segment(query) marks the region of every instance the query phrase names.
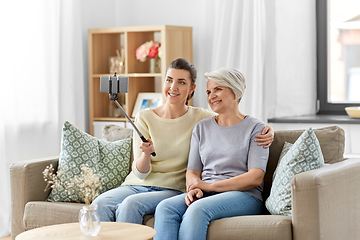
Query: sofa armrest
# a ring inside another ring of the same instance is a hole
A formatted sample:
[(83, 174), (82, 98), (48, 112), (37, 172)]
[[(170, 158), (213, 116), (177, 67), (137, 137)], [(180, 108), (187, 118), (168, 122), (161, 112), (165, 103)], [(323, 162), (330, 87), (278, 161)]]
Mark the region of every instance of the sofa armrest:
[(302, 173), (294, 176), (291, 183), (292, 193), (293, 234), (293, 240), (305, 239), (310, 240), (314, 239), (318, 240), (323, 239), (329, 240), (334, 239), (360, 239), (360, 232), (359, 223), (360, 209), (358, 199), (360, 199), (360, 159), (349, 159), (338, 163), (327, 165), (322, 168)]
[(48, 197), (50, 190), (43, 192), (46, 186), (46, 182), (44, 181), (42, 173), (46, 166), (52, 164), (56, 170), (58, 163), (58, 157), (50, 157), (48, 158), (36, 159), (32, 160), (24, 161), (13, 163), (10, 167), (10, 178), (11, 200), (11, 224), (12, 240), (20, 233), (24, 231), (23, 221), (24, 209), (27, 202), (32, 201), (44, 201)]

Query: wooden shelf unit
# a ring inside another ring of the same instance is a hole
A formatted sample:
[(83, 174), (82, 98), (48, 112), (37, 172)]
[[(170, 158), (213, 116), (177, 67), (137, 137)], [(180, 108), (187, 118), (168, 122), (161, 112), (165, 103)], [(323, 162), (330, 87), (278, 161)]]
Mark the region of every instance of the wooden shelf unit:
[[(93, 121), (127, 121), (126, 117), (117, 117), (111, 116), (111, 108), (116, 108), (115, 104), (109, 100), (108, 93), (100, 93), (100, 77), (114, 75), (109, 70), (109, 58), (117, 55), (115, 50), (125, 49), (125, 67), (123, 73), (117, 73), (118, 76), (129, 76), (129, 92), (118, 97), (124, 99), (124, 103), (123, 107), (127, 114), (131, 116), (139, 92), (155, 92), (156, 78), (164, 78), (166, 73), (166, 68), (172, 60), (181, 57), (185, 58), (192, 62), (193, 58), (192, 27), (171, 26), (165, 25), (159, 25), (157, 26), (141, 26), (93, 29), (89, 29), (88, 33), (89, 49), (89, 96), (90, 134), (94, 134)], [(150, 73), (150, 60), (148, 59), (144, 62), (137, 60), (135, 53), (137, 48), (144, 43), (151, 40), (158, 41), (161, 43), (161, 56), (160, 65), (161, 73)]]

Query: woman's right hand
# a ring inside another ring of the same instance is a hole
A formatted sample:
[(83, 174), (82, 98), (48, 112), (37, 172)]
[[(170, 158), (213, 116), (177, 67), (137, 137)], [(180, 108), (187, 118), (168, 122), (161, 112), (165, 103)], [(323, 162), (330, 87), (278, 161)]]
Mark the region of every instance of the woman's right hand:
[(141, 142), (140, 146), (139, 146), (142, 151), (145, 155), (145, 156), (149, 156), (149, 158), (152, 152), (155, 152), (155, 147), (154, 149), (153, 143), (151, 139), (147, 139), (148, 142)]
[(256, 136), (255, 142), (259, 142), (258, 144), (259, 146), (263, 146), (263, 148), (269, 148), (274, 140), (274, 129), (271, 127), (267, 125), (266, 125), (262, 131), (261, 135), (256, 135), (255, 138)]
[(201, 189), (197, 188), (196, 189), (190, 190), (186, 196), (185, 197), (185, 201), (187, 206), (191, 206), (189, 205), (198, 199), (201, 199), (199, 198), (203, 197), (203, 193)]

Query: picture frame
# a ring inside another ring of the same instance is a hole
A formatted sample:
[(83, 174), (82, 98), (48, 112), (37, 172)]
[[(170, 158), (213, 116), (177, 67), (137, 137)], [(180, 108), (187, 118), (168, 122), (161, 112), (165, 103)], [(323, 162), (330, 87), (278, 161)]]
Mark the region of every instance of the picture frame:
[(151, 108), (152, 109), (157, 107), (163, 104), (163, 100), (162, 93), (139, 93), (132, 113), (132, 117), (135, 117), (138, 112), (147, 108)]

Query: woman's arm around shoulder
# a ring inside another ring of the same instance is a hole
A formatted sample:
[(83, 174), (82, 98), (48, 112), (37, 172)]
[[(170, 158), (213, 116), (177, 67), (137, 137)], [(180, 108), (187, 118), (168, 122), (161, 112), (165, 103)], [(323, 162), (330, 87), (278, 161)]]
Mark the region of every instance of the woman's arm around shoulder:
[(259, 146), (263, 146), (265, 148), (269, 148), (274, 140), (274, 132), (273, 128), (267, 125), (266, 125), (262, 131), (261, 135), (257, 135), (254, 137), (256, 137), (255, 141), (260, 143), (258, 143)]

